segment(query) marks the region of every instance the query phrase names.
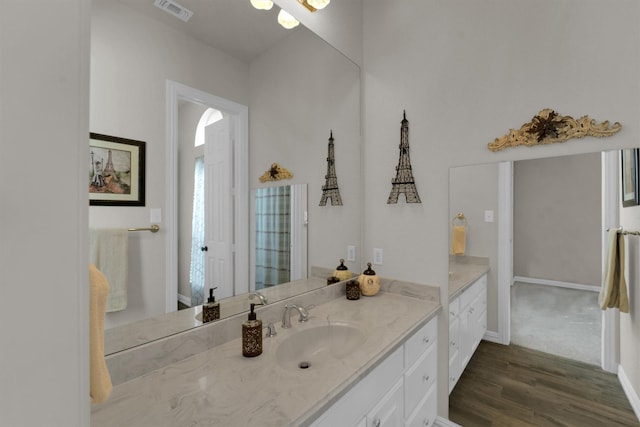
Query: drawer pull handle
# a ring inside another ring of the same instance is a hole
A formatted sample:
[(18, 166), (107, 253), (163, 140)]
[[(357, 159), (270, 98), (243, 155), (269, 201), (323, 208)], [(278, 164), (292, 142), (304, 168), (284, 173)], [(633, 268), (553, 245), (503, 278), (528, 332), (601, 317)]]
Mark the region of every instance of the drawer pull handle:
[(453, 341), (450, 342), (451, 346), (455, 346), (457, 344)]
[(427, 427), (430, 425), (430, 421), (428, 418), (424, 420), (423, 423), (424, 426)]
[(424, 375), (423, 376), (423, 380), (426, 382), (428, 382), (430, 378), (430, 376), (426, 374)]
[(430, 342), (430, 338), (426, 336), (424, 337), (423, 338), (423, 342), (424, 344), (428, 344)]
[(373, 426), (376, 427), (380, 427), (381, 423), (381, 422), (380, 418), (376, 418), (373, 422)]

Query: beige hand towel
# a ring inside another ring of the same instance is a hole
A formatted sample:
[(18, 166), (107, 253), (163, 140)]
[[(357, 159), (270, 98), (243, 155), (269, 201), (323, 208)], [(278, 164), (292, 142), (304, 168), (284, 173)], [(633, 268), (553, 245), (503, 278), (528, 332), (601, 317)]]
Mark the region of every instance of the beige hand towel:
[(89, 264), (90, 291), (90, 392), (92, 403), (100, 403), (107, 400), (112, 390), (112, 384), (104, 356), (104, 325), (105, 311), (109, 287), (108, 281), (101, 271), (97, 269), (95, 265)]
[(466, 226), (459, 226), (453, 225), (452, 248), (452, 253), (455, 255), (464, 255), (465, 251), (466, 241)]
[(625, 277), (625, 243), (624, 236), (616, 229), (610, 229), (608, 235), (606, 269), (599, 297), (599, 303), (602, 310), (609, 308), (617, 308), (624, 313), (628, 313), (629, 307)]

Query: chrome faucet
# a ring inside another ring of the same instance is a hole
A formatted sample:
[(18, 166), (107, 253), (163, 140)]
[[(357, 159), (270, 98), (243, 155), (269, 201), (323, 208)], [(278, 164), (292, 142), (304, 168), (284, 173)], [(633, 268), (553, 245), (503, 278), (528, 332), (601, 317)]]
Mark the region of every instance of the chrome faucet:
[(267, 305), (268, 303), (268, 302), (265, 296), (259, 292), (257, 291), (255, 292), (254, 292), (249, 295), (249, 299), (254, 299), (252, 298), (257, 297), (262, 305)]
[(304, 307), (300, 307), (296, 305), (292, 304), (293, 305), (285, 305), (282, 319), (282, 323), (281, 328), (291, 328), (291, 323), (290, 318), (292, 309), (295, 309), (300, 313), (299, 322), (305, 322), (309, 319), (309, 315), (308, 311)]

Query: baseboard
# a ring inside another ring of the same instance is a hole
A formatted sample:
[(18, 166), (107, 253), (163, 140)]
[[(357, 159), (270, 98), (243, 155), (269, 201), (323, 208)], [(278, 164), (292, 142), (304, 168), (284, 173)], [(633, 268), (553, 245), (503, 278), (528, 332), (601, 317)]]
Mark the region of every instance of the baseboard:
[(493, 331), (486, 331), (483, 337), (483, 340), (499, 344), (504, 344), (500, 336), (497, 332)]
[(596, 292), (600, 292), (600, 286), (589, 285), (567, 282), (558, 281), (546, 279), (532, 278), (528, 277), (514, 276), (514, 282), (520, 282), (550, 286), (580, 290), (591, 291)]
[(435, 421), (434, 426), (439, 427), (463, 427), (451, 421), (440, 416), (438, 416)]
[(179, 302), (188, 306), (191, 307), (191, 298), (180, 294), (178, 294), (178, 300)]
[(618, 365), (618, 378), (623, 389), (632, 407), (637, 418), (640, 420), (640, 399), (638, 395), (634, 389), (625, 372), (622, 365)]

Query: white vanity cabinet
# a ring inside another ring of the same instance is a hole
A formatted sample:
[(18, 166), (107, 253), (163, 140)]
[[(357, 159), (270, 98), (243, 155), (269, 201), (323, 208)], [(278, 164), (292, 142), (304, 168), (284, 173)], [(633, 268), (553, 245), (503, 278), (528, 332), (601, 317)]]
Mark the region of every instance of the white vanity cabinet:
[(449, 309), (449, 394), (452, 391), (484, 335), (487, 328), (487, 276), (485, 273), (473, 283), (458, 296), (450, 302)]
[(315, 427), (394, 427), (411, 426), (432, 427), (437, 416), (437, 319), (433, 318), (410, 337), (404, 343), (353, 387), (311, 425)]

